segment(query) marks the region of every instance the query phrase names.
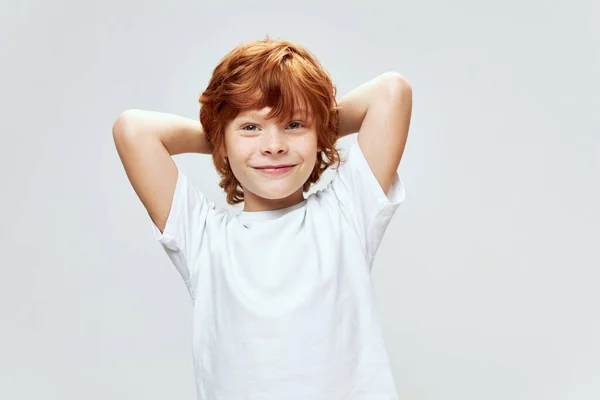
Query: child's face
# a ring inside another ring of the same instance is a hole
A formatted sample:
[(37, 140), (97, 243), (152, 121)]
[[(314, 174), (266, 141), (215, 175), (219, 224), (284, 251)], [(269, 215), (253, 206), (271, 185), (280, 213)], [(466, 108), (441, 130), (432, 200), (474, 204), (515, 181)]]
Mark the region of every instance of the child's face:
[[(225, 137), (226, 155), (233, 173), (243, 188), (245, 201), (244, 211), (259, 211), (286, 207), (299, 203), (304, 199), (302, 188), (313, 170), (317, 159), (317, 153), (322, 150), (317, 147), (317, 134), (314, 126), (300, 111), (290, 122), (278, 123), (274, 119), (266, 121), (265, 116), (271, 109), (267, 107), (263, 109), (242, 112), (226, 126)], [(287, 168), (268, 170), (261, 167), (272, 166), (293, 165)]]

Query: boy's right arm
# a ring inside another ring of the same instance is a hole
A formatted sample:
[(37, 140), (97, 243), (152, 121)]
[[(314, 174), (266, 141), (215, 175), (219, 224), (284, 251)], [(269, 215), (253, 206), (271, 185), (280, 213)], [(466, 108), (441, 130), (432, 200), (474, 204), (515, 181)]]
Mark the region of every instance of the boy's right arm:
[(171, 156), (175, 154), (188, 153), (195, 153), (212, 154), (211, 149), (202, 129), (201, 122), (171, 114), (149, 111), (132, 109), (121, 113), (114, 123), (112, 131), (116, 148), (132, 187), (143, 204), (156, 226), (163, 232), (168, 218), (178, 177), (178, 169)]

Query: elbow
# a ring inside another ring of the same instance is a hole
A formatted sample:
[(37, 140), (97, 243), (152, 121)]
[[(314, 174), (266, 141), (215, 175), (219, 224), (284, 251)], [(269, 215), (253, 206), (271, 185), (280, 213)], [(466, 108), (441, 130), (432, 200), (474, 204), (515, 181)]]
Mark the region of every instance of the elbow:
[(396, 97), (401, 96), (402, 98), (406, 98), (406, 96), (412, 97), (412, 88), (409, 81), (401, 74), (397, 72), (393, 71), (389, 71), (381, 74), (381, 79), (385, 82), (384, 86), (387, 90), (387, 93), (391, 96)]
[(118, 139), (116, 138), (126, 134), (130, 129), (131, 124), (130, 121), (132, 113), (136, 110), (131, 109), (121, 112), (116, 119), (113, 124), (112, 129), (113, 138)]
[(113, 139), (116, 143), (117, 142), (125, 135), (126, 125), (123, 114), (122, 114), (117, 117), (117, 118), (113, 124), (112, 129), (112, 133)]
[(410, 87), (410, 84), (408, 80), (405, 76), (400, 73), (396, 71), (386, 71), (388, 72), (384, 72), (381, 76), (387, 81), (391, 84)]

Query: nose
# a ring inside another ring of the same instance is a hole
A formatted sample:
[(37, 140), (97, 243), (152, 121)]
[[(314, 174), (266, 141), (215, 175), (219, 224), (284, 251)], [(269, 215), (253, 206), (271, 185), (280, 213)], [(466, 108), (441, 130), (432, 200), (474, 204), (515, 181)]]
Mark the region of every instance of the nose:
[(278, 128), (271, 129), (265, 130), (264, 138), (261, 151), (265, 154), (285, 154), (288, 150), (288, 146), (286, 134), (285, 132), (281, 132)]

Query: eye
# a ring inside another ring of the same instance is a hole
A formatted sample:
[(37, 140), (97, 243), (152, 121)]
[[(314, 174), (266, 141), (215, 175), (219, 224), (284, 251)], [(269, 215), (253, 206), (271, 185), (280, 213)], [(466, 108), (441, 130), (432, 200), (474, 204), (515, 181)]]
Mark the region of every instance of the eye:
[(289, 126), (291, 126), (295, 124), (299, 125), (298, 126), (298, 128), (299, 128), (304, 125), (300, 122), (298, 121), (294, 121), (296, 122), (292, 122)]
[[(246, 128), (251, 127), (257, 128), (256, 127), (256, 125), (249, 124), (244, 126), (243, 125), (242, 130), (247, 130)], [(248, 130), (250, 131), (255, 131), (255, 129), (250, 129), (252, 130)]]

